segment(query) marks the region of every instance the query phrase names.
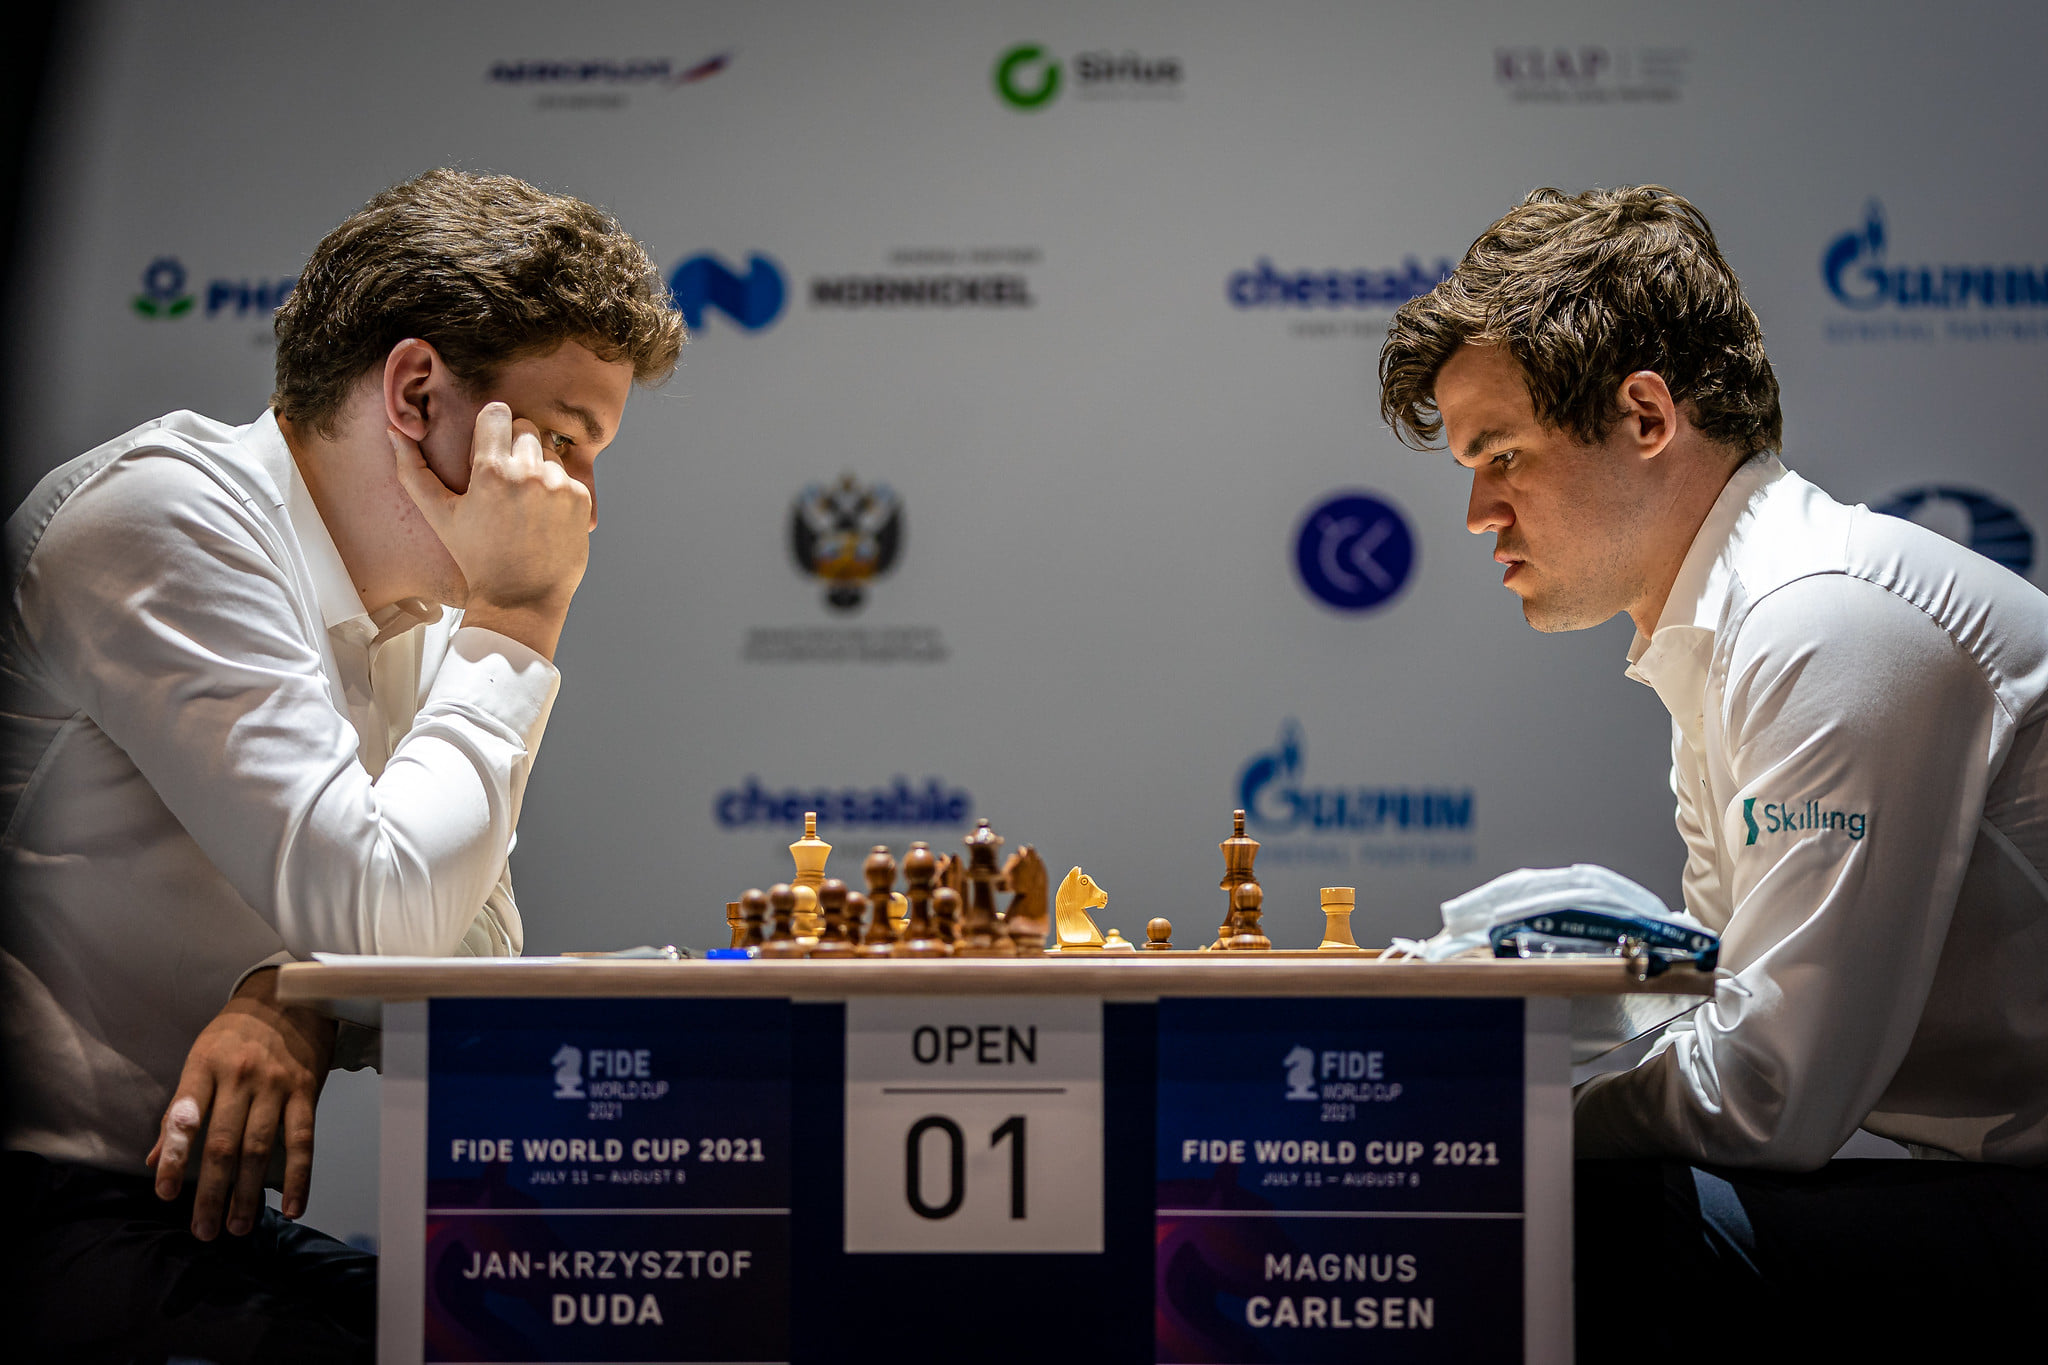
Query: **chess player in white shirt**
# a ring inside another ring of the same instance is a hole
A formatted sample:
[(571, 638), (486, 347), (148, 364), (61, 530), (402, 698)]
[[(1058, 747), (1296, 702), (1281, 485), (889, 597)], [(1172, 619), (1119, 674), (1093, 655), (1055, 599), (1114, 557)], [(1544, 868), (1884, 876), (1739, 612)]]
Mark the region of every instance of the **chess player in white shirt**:
[[(1671, 764), (1687, 911), (1721, 933), (1724, 980), (1633, 1069), (1595, 1078), (1576, 1092), (1575, 1132), (1580, 1157), (1661, 1159), (1663, 1167), (1580, 1161), (1581, 1359), (1631, 1345), (1599, 1334), (1618, 1321), (1640, 1349), (1658, 1329), (1615, 1309), (1613, 1276), (1661, 1244), (1735, 1318), (1800, 1303), (1829, 1351), (1856, 1335), (1828, 1306), (1939, 1292), (1946, 1276), (1978, 1305), (2048, 1268), (2048, 626), (2048, 597), (2017, 576), (1918, 526), (1838, 503), (1780, 463), (1780, 398), (1758, 323), (1703, 216), (1676, 194), (1647, 186), (1570, 195), (1540, 190), (1479, 238), (1450, 278), (1397, 312), (1382, 358), (1382, 412), (1411, 445), (1445, 442), (1470, 479), (1467, 529), (1487, 536), (1530, 625), (1547, 632), (1586, 629), (1625, 611), (1638, 627), (1627, 675), (1651, 687), (1672, 716)], [(1859, 1127), (1950, 1163), (1829, 1160)], [(1858, 1311), (1887, 1352), (1907, 1339), (1897, 1319)], [(1658, 1224), (1658, 1211), (1684, 1206), (1699, 1225)]]
[(316, 1097), (336, 1041), (331, 1020), (275, 1002), (273, 965), (319, 951), (389, 954), (516, 954), (523, 936), (507, 868), (523, 792), (559, 681), (552, 660), (597, 521), (594, 460), (615, 437), (632, 384), (667, 377), (683, 339), (681, 322), (648, 255), (601, 210), (506, 178), (434, 171), (383, 193), (323, 240), (278, 317), (277, 389), (269, 412), (241, 427), (181, 411), (147, 424), (49, 474), (9, 522), (0, 785), (12, 911), (0, 928), (10, 1060), (5, 1188), (39, 1230), (12, 1248), (29, 1268), (27, 1343), (54, 1356), (362, 1359), (369, 1349), (369, 1269), (264, 1210), (262, 1184), (275, 1147), (284, 1148), (283, 1215), (305, 1208)]

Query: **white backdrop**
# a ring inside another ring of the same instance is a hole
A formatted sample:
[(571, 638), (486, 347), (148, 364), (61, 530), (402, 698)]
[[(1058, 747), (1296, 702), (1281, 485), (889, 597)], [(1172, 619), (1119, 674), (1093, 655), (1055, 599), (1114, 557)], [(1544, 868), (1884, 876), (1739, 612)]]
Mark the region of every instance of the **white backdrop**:
[[(745, 795), (928, 788), (1109, 888), (1107, 919), (1133, 937), (1164, 913), (1184, 946), (1215, 930), (1221, 840), (1256, 761), (1268, 930), (1283, 946), (1315, 942), (1319, 885), (1357, 884), (1361, 941), (1428, 930), (1445, 896), (1512, 866), (1597, 860), (1677, 899), (1662, 709), (1621, 673), (1625, 620), (1579, 636), (1533, 634), (1463, 519), (1465, 484), (1446, 456), (1405, 451), (1377, 420), (1374, 368), (1389, 309), (1531, 187), (1664, 182), (1705, 209), (1762, 317), (1785, 395), (1788, 462), (1847, 500), (1914, 502), (1916, 516), (2026, 567), (2048, 499), (2037, 414), (2048, 331), (2048, 196), (2040, 174), (2048, 11), (2020, 4), (1313, 4), (96, 4), (63, 62), (30, 239), (28, 310), (13, 326), (11, 505), (42, 470), (143, 419), (180, 406), (247, 421), (261, 412), (271, 380), (267, 313), (322, 233), (378, 189), (436, 163), (509, 172), (607, 206), (681, 274), (704, 319), (667, 389), (637, 397), (600, 469), (601, 529), (559, 659), (566, 680), (528, 800), (514, 869), (531, 950), (723, 940), (723, 902), (786, 876), (793, 828)], [(789, 549), (792, 501), (846, 473), (901, 500), (902, 553), (853, 614), (834, 610)], [(1395, 574), (1382, 514), (1320, 533), (1340, 575), (1402, 581), (1371, 610), (1325, 606), (1296, 569), (1297, 537), (1321, 505), (1349, 492), (1396, 511), (1414, 548), (1411, 572)], [(826, 823), (846, 878), (871, 842), (956, 848), (968, 819)], [(936, 277), (970, 278), (988, 302), (847, 304)], [(1323, 830), (1287, 820), (1289, 790), (1353, 823)], [(1341, 272), (1344, 301), (1293, 299), (1306, 272)]]

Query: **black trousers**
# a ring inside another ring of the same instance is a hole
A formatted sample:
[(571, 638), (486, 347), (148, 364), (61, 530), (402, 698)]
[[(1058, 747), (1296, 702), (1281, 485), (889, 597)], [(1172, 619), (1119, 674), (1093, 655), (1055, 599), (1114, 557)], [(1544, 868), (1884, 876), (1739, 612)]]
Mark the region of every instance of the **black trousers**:
[(2030, 1357), (2040, 1352), (2040, 1297), (2048, 1285), (2048, 1171), (1943, 1161), (1850, 1159), (1802, 1175), (1694, 1167), (1675, 1161), (1581, 1161), (1575, 1165), (1576, 1335), (1581, 1364), (1658, 1362), (1873, 1361), (1995, 1361)]
[(174, 1360), (236, 1365), (240, 1362), (372, 1362), (375, 1342), (376, 1257), (284, 1219), (267, 1207), (250, 1234), (201, 1242), (190, 1236), (191, 1187), (175, 1202), (156, 1199), (149, 1176), (128, 1176), (12, 1151), (0, 1156), (0, 1196), (5, 1202), (8, 1288), (17, 1301), (0, 1342), (0, 1355), (10, 1360), (152, 1365)]

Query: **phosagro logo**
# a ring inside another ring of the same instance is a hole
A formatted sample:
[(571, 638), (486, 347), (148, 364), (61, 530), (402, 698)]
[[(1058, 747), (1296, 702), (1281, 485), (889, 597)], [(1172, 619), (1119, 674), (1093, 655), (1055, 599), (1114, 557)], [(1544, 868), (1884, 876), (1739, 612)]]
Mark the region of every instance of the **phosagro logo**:
[[(1091, 50), (1072, 59), (1073, 88), (1078, 99), (1137, 99), (1176, 98), (1180, 95), (1184, 72), (1178, 57), (1146, 57), (1134, 51)], [(991, 75), (997, 97), (1012, 109), (1032, 113), (1051, 105), (1061, 92), (1066, 67), (1041, 44), (1023, 42), (1001, 52)]]
[(770, 258), (758, 252), (750, 254), (746, 274), (739, 274), (713, 254), (698, 254), (682, 260), (669, 275), (670, 293), (688, 328), (694, 332), (702, 328), (707, 308), (715, 309), (746, 331), (759, 331), (768, 327), (782, 314), (786, 293), (784, 276), (779, 266)]
[(1994, 264), (1953, 263), (1894, 265), (1888, 262), (1888, 231), (1882, 206), (1873, 198), (1866, 207), (1864, 224), (1831, 240), (1821, 259), (1821, 275), (1828, 291), (1842, 307), (1865, 312), (1886, 309), (1947, 311), (2048, 308), (2048, 264), (2020, 263)]
[(1469, 834), (1473, 829), (1475, 795), (1473, 789), (1426, 789), (1399, 787), (1312, 787), (1303, 782), (1303, 728), (1291, 719), (1283, 723), (1275, 747), (1252, 757), (1238, 779), (1238, 804), (1246, 810), (1249, 822), (1269, 832), (1360, 833), (1419, 832)]
[(1844, 832), (1852, 842), (1861, 841), (1867, 830), (1867, 813), (1825, 808), (1820, 801), (1810, 799), (1798, 803), (1766, 802), (1761, 805), (1761, 821), (1758, 816), (1759, 797), (1743, 800), (1742, 816), (1746, 827), (1745, 846), (1756, 845), (1760, 836), (1788, 832)]
[(2035, 536), (2013, 506), (1980, 491), (1950, 486), (1929, 486), (1905, 490), (1871, 509), (1879, 513), (1900, 517), (1938, 532), (2022, 576), (2029, 574), (2035, 559)]
[(250, 279), (221, 277), (207, 281), (203, 307), (188, 287), (188, 273), (179, 258), (164, 255), (151, 261), (141, 274), (142, 291), (131, 299), (132, 308), (141, 317), (159, 320), (181, 318), (198, 310), (208, 319), (224, 316), (236, 318), (254, 317), (267, 318), (281, 306), (296, 284), (296, 277)]
[(826, 583), (825, 601), (835, 612), (850, 613), (864, 605), (867, 582), (893, 569), (903, 544), (903, 511), (899, 499), (886, 484), (863, 486), (848, 472), (834, 485), (813, 484), (805, 488), (792, 505), (790, 521), (791, 553), (801, 571)]

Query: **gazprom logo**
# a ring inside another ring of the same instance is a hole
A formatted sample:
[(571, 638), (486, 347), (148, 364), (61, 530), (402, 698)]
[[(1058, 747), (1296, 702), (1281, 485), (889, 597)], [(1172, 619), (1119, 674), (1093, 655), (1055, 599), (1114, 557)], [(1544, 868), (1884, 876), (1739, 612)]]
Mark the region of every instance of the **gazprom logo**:
[(2035, 537), (2015, 507), (1981, 491), (1944, 485), (1906, 489), (1871, 510), (1909, 520), (1945, 535), (2023, 577), (2029, 573), (2035, 560)]
[(1303, 730), (1291, 718), (1283, 723), (1275, 747), (1254, 756), (1239, 775), (1238, 801), (1250, 823), (1269, 833), (1305, 832), (1335, 834), (1414, 832), (1469, 834), (1473, 830), (1475, 793), (1472, 788), (1438, 789), (1357, 786), (1315, 787), (1303, 781)]
[(695, 254), (676, 265), (669, 278), (670, 293), (688, 328), (694, 332), (702, 329), (706, 308), (714, 309), (745, 330), (757, 332), (770, 326), (782, 313), (786, 296), (785, 276), (775, 261), (758, 251), (749, 255), (746, 272), (738, 273), (713, 254)]
[(1959, 263), (1893, 265), (1888, 262), (1888, 230), (1882, 206), (1873, 198), (1866, 207), (1864, 224), (1830, 241), (1821, 261), (1821, 275), (1828, 291), (1842, 306), (1863, 312), (1889, 308), (1910, 310), (2027, 309), (2048, 307), (2048, 264), (1977, 264)]

